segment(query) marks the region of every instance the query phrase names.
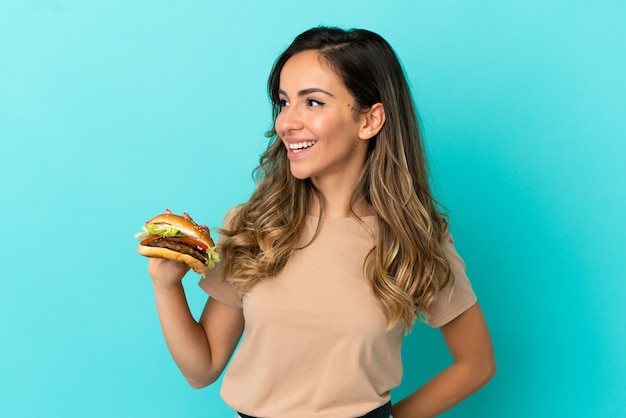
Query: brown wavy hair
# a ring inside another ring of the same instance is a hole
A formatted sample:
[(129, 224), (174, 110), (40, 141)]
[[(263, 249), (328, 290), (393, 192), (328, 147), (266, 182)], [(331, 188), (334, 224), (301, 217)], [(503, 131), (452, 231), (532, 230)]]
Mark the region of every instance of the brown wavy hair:
[[(379, 102), (384, 106), (386, 121), (378, 134), (369, 141), (366, 162), (351, 198), (351, 215), (365, 225), (352, 208), (357, 200), (364, 198), (373, 208), (377, 216), (378, 230), (373, 236), (375, 244), (364, 261), (364, 272), (391, 328), (401, 320), (410, 328), (416, 317), (428, 319), (430, 305), (441, 289), (454, 279), (441, 246), (448, 224), (431, 193), (426, 158), (412, 98), (401, 64), (391, 46), (380, 36), (370, 31), (358, 29), (346, 30), (328, 27), (316, 27), (299, 35), (274, 64), (268, 80), (268, 90), (273, 106), (273, 121), (280, 111), (278, 94), (281, 70), (289, 58), (298, 53), (311, 50), (317, 51), (340, 77), (362, 111)], [(273, 127), (267, 134), (270, 141), (255, 170), (256, 189), (247, 203), (238, 206), (220, 233), (224, 238), (221, 248), (225, 276), (243, 293), (259, 280), (270, 279), (284, 267), (293, 251), (298, 248), (308, 209), (314, 197), (320, 200), (322, 208), (318, 226), (323, 222), (323, 197), (309, 179), (300, 180), (291, 175), (285, 148)]]

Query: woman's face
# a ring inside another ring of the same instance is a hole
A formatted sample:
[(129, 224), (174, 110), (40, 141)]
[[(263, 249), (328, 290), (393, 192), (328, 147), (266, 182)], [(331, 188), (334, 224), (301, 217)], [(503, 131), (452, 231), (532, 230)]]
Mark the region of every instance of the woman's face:
[(321, 59), (316, 51), (305, 51), (292, 56), (284, 65), (280, 74), (279, 96), (281, 108), (275, 122), (275, 129), (287, 150), (291, 172), (298, 179), (310, 178), (318, 187), (349, 182), (354, 183), (364, 165), (367, 148), (367, 141), (360, 138), (366, 119), (365, 114), (359, 111), (354, 98), (331, 68)]

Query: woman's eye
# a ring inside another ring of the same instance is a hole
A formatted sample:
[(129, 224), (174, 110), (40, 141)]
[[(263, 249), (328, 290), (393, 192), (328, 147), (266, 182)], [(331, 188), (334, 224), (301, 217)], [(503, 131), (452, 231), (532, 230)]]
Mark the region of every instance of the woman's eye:
[(288, 101), (284, 99), (279, 99), (278, 104), (280, 108), (282, 108), (288, 105)]
[(307, 101), (307, 105), (311, 107), (320, 107), (324, 105), (324, 103), (318, 100), (314, 99), (308, 99)]

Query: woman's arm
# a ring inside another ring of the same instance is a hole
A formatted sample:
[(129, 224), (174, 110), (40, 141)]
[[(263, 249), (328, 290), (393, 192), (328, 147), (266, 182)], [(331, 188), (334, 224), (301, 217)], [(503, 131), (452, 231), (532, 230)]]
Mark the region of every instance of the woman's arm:
[(496, 369), (492, 341), (482, 311), (477, 303), (474, 306), (447, 324), (441, 327), (441, 332), (453, 358), (453, 363), (415, 392), (399, 402), (392, 407), (392, 414), (394, 418), (415, 418), (434, 417), (451, 408), (475, 392), (487, 383), (494, 376)]
[(206, 386), (217, 380), (231, 356), (242, 334), (244, 321), (242, 310), (229, 307), (213, 299), (209, 298), (199, 321), (195, 320), (190, 312), (182, 284), (182, 278), (189, 269), (186, 265), (169, 260), (157, 259), (149, 259), (149, 270), (153, 280), (157, 309), (165, 341), (174, 360), (191, 386), (197, 388)]

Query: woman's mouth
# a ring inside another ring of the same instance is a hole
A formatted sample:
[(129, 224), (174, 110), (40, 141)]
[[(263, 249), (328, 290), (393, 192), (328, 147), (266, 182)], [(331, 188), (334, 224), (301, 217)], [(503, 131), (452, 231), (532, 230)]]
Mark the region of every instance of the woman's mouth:
[(293, 153), (298, 153), (304, 150), (311, 148), (317, 141), (305, 141), (301, 142), (295, 143), (291, 143), (289, 144), (289, 148)]

